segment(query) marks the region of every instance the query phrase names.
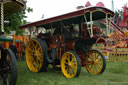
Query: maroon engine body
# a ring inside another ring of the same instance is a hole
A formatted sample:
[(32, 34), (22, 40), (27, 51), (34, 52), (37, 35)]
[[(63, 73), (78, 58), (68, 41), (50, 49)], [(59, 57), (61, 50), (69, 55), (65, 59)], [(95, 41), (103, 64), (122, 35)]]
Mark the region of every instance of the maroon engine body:
[[(60, 31), (52, 35), (51, 33), (41, 33), (36, 37), (46, 41), (48, 46), (48, 51), (51, 52), (52, 48), (56, 48), (56, 52), (57, 60), (60, 60), (62, 56), (66, 51), (71, 50), (75, 50), (81, 59), (83, 61), (86, 61), (85, 60), (86, 58), (85, 57), (93, 44), (96, 43), (97, 38), (101, 37), (100, 36), (101, 32), (99, 28), (95, 26), (93, 26), (93, 37), (90, 37), (86, 24), (83, 24), (80, 29), (82, 29), (82, 30), (78, 32), (72, 31), (71, 30), (67, 32), (67, 31), (60, 32)], [(81, 63), (83, 64), (81, 65), (84, 65), (84, 62)]]

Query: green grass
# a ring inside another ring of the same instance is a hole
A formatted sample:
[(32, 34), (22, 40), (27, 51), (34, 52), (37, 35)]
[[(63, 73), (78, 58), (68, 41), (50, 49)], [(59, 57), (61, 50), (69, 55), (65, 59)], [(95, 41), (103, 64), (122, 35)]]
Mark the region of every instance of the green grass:
[(17, 85), (128, 85), (128, 62), (107, 62), (107, 66), (105, 72), (103, 74), (99, 75), (93, 75), (87, 72), (85, 68), (83, 66), (81, 72), (79, 77), (70, 79), (65, 78), (62, 73), (63, 72), (59, 71), (53, 69), (49, 67), (48, 70), (48, 72), (34, 73), (29, 71), (24, 61), (19, 61), (17, 62), (18, 70), (18, 76)]

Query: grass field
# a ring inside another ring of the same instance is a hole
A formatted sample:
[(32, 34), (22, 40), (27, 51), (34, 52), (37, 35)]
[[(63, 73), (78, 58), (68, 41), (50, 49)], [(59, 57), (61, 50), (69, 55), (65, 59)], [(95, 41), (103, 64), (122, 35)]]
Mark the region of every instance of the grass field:
[(49, 67), (48, 70), (48, 72), (36, 73), (30, 72), (27, 67), (24, 61), (19, 61), (17, 62), (18, 70), (18, 76), (17, 85), (128, 85), (128, 62), (107, 62), (107, 66), (105, 72), (103, 74), (99, 75), (93, 75), (87, 72), (85, 68), (83, 66), (81, 72), (79, 77), (71, 79), (68, 79), (64, 77), (61, 71), (58, 71), (53, 69)]

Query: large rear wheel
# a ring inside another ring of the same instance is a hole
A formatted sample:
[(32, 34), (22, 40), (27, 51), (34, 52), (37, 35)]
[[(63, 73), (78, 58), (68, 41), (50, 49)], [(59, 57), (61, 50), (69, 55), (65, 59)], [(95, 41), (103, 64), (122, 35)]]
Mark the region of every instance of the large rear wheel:
[(78, 77), (80, 73), (81, 69), (81, 65), (79, 56), (73, 51), (69, 50), (71, 51), (68, 51), (65, 53), (64, 54), (62, 57), (61, 62), (61, 68), (63, 73), (65, 77), (69, 78)]
[(10, 48), (7, 50), (1, 50), (2, 54), (1, 56), (2, 56), (1, 60), (0, 61), (0, 80), (2, 80), (2, 82), (0, 82), (1, 83), (3, 84), (1, 85), (16, 85), (17, 77), (17, 70), (16, 59), (14, 54), (12, 50)]
[(98, 50), (91, 50), (88, 52), (88, 56), (86, 62), (86, 67), (87, 71), (93, 74), (99, 74), (103, 73), (106, 67), (106, 61), (104, 55)]
[(27, 67), (28, 65), (29, 70), (33, 72), (37, 72), (46, 71), (48, 64), (46, 59), (47, 47), (45, 46), (47, 46), (45, 41), (42, 40), (38, 38), (36, 39), (34, 39), (30, 40), (26, 47), (26, 51), (25, 49), (26, 54), (25, 52)]

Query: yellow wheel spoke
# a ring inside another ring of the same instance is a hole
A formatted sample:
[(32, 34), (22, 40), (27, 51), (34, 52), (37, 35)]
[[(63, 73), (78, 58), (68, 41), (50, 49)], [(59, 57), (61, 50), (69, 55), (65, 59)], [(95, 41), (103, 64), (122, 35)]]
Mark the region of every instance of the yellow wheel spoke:
[(101, 68), (100, 64), (96, 65), (100, 68)]
[(73, 59), (69, 62), (72, 63), (76, 64), (78, 62), (74, 59), (73, 61)]
[(91, 68), (92, 70), (93, 66), (92, 64), (90, 68)]
[(38, 60), (36, 61), (39, 66), (41, 65), (41, 61)]
[(97, 67), (97, 65), (95, 65), (95, 69), (97, 73), (99, 71)]
[(100, 57), (99, 61), (103, 61), (102, 57), (101, 59)]
[(40, 69), (40, 66), (41, 64), (39, 60), (34, 60), (34, 65), (38, 68), (36, 69)]
[(75, 74), (77, 70), (77, 66), (72, 68), (73, 72), (73, 74)]
[(29, 49), (31, 48), (26, 49), (30, 52), (34, 52), (33, 48)]
[(36, 50), (39, 52), (41, 52), (41, 48), (36, 47)]
[(90, 54), (89, 52), (89, 58), (93, 58), (93, 54)]
[(96, 59), (98, 59), (100, 55), (98, 53), (95, 58)]
[(73, 75), (72, 70), (72, 68), (69, 68), (69, 73), (71, 77)]
[(93, 64), (93, 72), (95, 72), (95, 66)]
[(42, 56), (38, 56), (37, 60), (42, 61), (44, 60), (41, 58)]
[(35, 45), (32, 41), (30, 44), (32, 44), (29, 46), (35, 47)]
[(69, 71), (69, 67), (67, 65), (67, 74), (71, 73)]
[(41, 54), (38, 52), (36, 52), (37, 56), (37, 60), (42, 61), (43, 61), (42, 54)]
[(67, 64), (69, 63), (65, 61), (64, 63)]
[(68, 62), (70, 62), (70, 58), (72, 57), (69, 53), (67, 56)]
[(40, 67), (39, 66), (36, 61), (35, 63), (34, 61), (33, 66), (36, 68), (33, 68), (39, 70)]
[(37, 48), (41, 47), (39, 45), (39, 44), (36, 43), (35, 46)]

